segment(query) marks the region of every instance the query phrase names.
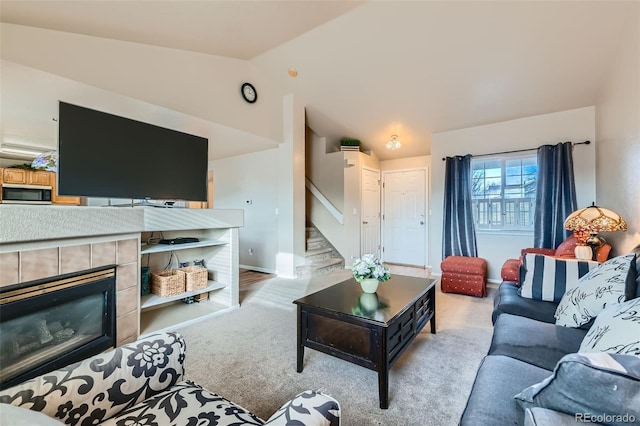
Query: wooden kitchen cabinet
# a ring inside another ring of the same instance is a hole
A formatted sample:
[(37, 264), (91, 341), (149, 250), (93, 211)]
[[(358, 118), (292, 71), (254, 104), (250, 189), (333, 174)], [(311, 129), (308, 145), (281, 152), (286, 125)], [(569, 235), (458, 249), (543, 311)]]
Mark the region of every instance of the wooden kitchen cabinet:
[(2, 182), (10, 184), (20, 184), (33, 185), (50, 186), (51, 184), (52, 173), (47, 171), (33, 171), (24, 169), (12, 168), (2, 168)]
[(28, 171), (27, 176), (27, 183), (33, 185), (51, 186), (51, 181), (55, 179), (55, 176), (52, 176), (52, 172), (42, 171)]
[(33, 185), (48, 186), (52, 187), (52, 204), (76, 205), (80, 205), (81, 201), (80, 197), (59, 196), (57, 192), (57, 181), (55, 172), (45, 171), (36, 171), (14, 168), (0, 168), (0, 183)]
[(2, 171), (2, 179), (3, 183), (14, 184), (28, 184), (28, 179), (27, 174), (28, 176), (29, 171), (24, 169), (10, 168), (3, 168)]

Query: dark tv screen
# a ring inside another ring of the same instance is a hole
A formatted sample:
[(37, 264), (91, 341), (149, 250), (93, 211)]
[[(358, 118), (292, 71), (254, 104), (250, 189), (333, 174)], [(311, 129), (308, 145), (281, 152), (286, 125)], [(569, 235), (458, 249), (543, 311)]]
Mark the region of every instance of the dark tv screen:
[(207, 201), (208, 139), (111, 114), (59, 101), (58, 191), (59, 195), (113, 198), (171, 200)]

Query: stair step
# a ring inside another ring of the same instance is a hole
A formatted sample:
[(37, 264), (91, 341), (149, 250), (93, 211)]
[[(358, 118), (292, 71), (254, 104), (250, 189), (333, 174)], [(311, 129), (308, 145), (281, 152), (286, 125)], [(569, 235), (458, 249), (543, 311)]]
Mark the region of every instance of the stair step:
[(338, 257), (338, 255), (332, 247), (327, 246), (321, 248), (308, 250), (305, 252), (305, 256), (307, 263), (315, 261), (329, 258), (334, 257)]
[(315, 238), (322, 237), (322, 235), (320, 231), (318, 229), (314, 228), (306, 228), (306, 238)]
[(327, 247), (331, 247), (330, 246), (324, 237), (314, 237), (312, 238), (307, 238), (306, 243), (306, 247), (307, 251), (309, 250), (313, 250)]
[(344, 260), (341, 258), (329, 258), (312, 262), (307, 264), (301, 265), (296, 268), (298, 277), (306, 277), (326, 274), (334, 270), (344, 268)]
[(344, 268), (345, 261), (319, 230), (311, 223), (307, 223), (306, 228), (306, 241), (305, 264), (296, 267), (297, 277), (309, 277), (326, 274), (334, 270)]

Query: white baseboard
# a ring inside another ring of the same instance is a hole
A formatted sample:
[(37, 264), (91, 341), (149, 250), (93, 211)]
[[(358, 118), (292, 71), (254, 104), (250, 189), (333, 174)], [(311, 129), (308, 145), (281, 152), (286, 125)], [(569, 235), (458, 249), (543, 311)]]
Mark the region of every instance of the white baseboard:
[(271, 269), (259, 267), (248, 265), (239, 264), (239, 268), (259, 272), (277, 275), (277, 271)]

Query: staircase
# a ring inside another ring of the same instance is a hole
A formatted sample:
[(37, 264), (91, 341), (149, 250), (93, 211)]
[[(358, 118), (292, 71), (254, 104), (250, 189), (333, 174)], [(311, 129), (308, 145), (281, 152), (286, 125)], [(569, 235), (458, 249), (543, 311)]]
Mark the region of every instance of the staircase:
[(345, 265), (344, 259), (340, 255), (328, 241), (313, 224), (308, 223), (306, 230), (306, 241), (305, 264), (297, 266), (296, 270), (298, 277), (311, 277), (326, 274), (337, 269), (344, 269)]

